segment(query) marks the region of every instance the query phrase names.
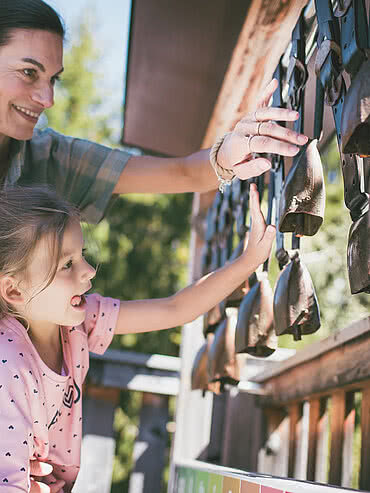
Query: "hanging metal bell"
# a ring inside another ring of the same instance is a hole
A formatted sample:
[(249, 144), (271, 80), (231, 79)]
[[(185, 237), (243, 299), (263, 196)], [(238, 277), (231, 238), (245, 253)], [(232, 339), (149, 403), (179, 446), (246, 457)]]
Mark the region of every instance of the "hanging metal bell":
[(301, 148), (299, 154), (295, 157), (294, 162), (285, 180), (281, 196), (279, 211), (279, 230), (282, 232), (292, 232), (299, 236), (313, 236), (319, 229), (323, 221), (325, 206), (325, 189), (323, 172), (321, 160), (317, 147), (317, 140), (313, 139)]
[(267, 272), (261, 272), (255, 276), (254, 283), (249, 282), (250, 287), (249, 291), (242, 301), (239, 310), (236, 328), (235, 343), (235, 349), (237, 353), (247, 353), (255, 356), (266, 357), (272, 354), (277, 347), (277, 338), (274, 329), (273, 304), (273, 292), (267, 276)]
[(209, 349), (212, 343), (213, 343), (214, 335), (215, 334), (209, 333), (204, 343), (198, 351), (194, 359), (191, 375), (191, 389), (195, 390), (199, 389), (205, 391), (209, 390), (218, 393), (220, 385), (219, 382), (209, 382), (208, 369), (208, 359)]
[(341, 121), (342, 152), (346, 154), (357, 154), (361, 156), (370, 156), (370, 60), (363, 62), (359, 71), (352, 82), (344, 99)]
[(367, 212), (351, 225), (349, 233), (347, 251), (347, 264), (351, 293), (354, 294), (362, 292), (370, 293), (370, 247), (369, 243), (370, 233), (370, 214), (368, 210)]
[(225, 384), (237, 385), (240, 379), (240, 367), (235, 350), (235, 321), (231, 318), (224, 318), (220, 323), (216, 329), (213, 342), (209, 350), (208, 361), (208, 373), (210, 382), (215, 382), (219, 381), (221, 385), (221, 391)]
[(318, 303), (315, 291), (310, 274), (307, 268), (300, 259), (299, 251), (295, 250), (292, 255), (291, 260), (282, 270), (276, 284), (273, 303), (274, 319), (276, 335), (293, 334), (294, 340), (300, 340), (302, 334), (312, 334), (320, 328), (320, 316)]

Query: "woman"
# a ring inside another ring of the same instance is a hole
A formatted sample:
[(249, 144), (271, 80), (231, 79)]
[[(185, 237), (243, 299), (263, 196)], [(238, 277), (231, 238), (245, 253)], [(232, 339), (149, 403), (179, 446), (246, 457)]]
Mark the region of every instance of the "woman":
[[(176, 158), (162, 158), (147, 156), (131, 156), (126, 152), (117, 149), (113, 150), (87, 141), (63, 136), (49, 129), (43, 131), (35, 130), (35, 126), (43, 111), (53, 105), (54, 83), (63, 71), (63, 49), (64, 27), (57, 13), (41, 0), (1, 0), (0, 8), (0, 178), (6, 184), (48, 183), (55, 186), (58, 192), (81, 208), (85, 219), (91, 222), (98, 222), (103, 215), (112, 195), (131, 192), (170, 193), (198, 191), (203, 192), (217, 188), (218, 179), (209, 159), (209, 150), (202, 150), (186, 157)], [(216, 156), (218, 174), (227, 178), (234, 174), (242, 179), (259, 175), (270, 167), (269, 161), (263, 158), (250, 159), (252, 152), (277, 153), (287, 156), (293, 156), (299, 151), (298, 145), (306, 143), (307, 138), (280, 126), (270, 123), (270, 120), (296, 120), (297, 114), (286, 109), (267, 107), (267, 103), (276, 87), (276, 81), (272, 81), (266, 89), (256, 111), (239, 122), (233, 131), (224, 139)]]

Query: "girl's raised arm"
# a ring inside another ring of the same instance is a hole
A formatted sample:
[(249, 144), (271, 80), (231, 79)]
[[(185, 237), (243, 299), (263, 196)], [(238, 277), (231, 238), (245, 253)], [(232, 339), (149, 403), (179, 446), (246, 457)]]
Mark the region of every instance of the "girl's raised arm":
[(154, 331), (178, 326), (190, 322), (216, 305), (232, 292), (256, 270), (269, 256), (275, 235), (275, 227), (267, 226), (260, 208), (256, 186), (251, 184), (251, 211), (252, 225), (247, 247), (240, 257), (221, 268), (207, 275), (168, 298), (128, 301), (121, 301), (119, 314), (114, 334), (122, 334)]

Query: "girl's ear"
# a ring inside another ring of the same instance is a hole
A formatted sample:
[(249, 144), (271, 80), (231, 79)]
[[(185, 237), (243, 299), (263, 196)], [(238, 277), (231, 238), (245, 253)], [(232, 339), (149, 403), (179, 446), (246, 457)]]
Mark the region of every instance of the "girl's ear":
[(25, 300), (24, 295), (21, 291), (18, 286), (19, 282), (15, 278), (11, 276), (0, 277), (0, 294), (3, 299), (9, 304), (14, 305), (18, 305), (23, 304)]

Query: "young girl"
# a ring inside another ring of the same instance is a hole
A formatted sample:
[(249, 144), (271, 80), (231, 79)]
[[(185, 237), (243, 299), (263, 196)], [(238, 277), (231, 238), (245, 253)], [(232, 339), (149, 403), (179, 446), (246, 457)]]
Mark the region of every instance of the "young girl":
[(0, 192), (0, 425), (2, 436), (0, 442), (0, 485), (7, 492), (30, 491), (32, 472), (29, 463), (46, 462), (52, 466), (54, 472), (43, 479), (56, 491), (70, 492), (79, 471), (82, 427), (81, 389), (89, 366), (89, 351), (102, 354), (109, 345), (114, 334), (160, 330), (185, 324), (213, 307), (240, 285), (269, 256), (274, 235), (274, 228), (266, 225), (259, 206), (257, 189), (251, 186), (251, 205), (252, 227), (247, 248), (237, 260), (203, 278), (168, 298), (147, 300), (123, 301), (87, 293), (91, 288), (95, 270), (84, 258), (84, 242), (77, 211), (53, 192), (42, 187), (8, 189)]

